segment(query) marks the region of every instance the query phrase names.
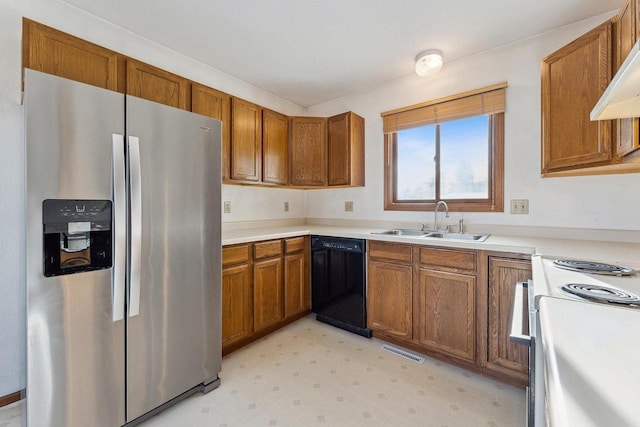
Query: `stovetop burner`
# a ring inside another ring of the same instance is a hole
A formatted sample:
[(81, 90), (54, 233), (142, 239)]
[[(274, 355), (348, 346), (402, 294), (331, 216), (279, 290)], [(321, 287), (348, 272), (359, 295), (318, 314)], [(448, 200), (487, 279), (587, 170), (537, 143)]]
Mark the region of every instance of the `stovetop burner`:
[(619, 276), (634, 275), (635, 270), (625, 267), (609, 264), (588, 261), (572, 260), (554, 260), (553, 262), (557, 267), (573, 271), (598, 274)]
[(562, 286), (561, 289), (566, 292), (583, 298), (599, 302), (612, 303), (628, 305), (640, 305), (640, 297), (617, 289), (599, 285), (586, 284), (570, 283)]

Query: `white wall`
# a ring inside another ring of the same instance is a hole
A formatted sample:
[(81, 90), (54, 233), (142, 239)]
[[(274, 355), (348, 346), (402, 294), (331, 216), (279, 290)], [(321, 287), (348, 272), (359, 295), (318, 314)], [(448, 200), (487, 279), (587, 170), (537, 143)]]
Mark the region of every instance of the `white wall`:
[[(0, 397), (25, 387), (25, 344), (24, 215), (24, 175), (23, 126), (21, 99), (21, 51), (22, 17), (24, 16), (175, 73), (289, 115), (301, 115), (305, 112), (301, 107), (283, 100), (219, 71), (210, 68), (141, 37), (105, 22), (57, 0), (0, 0), (0, 109), (0, 138), (2, 150), (0, 158), (0, 234), (2, 241), (0, 248)], [(278, 219), (304, 216), (304, 191), (224, 186), (223, 199), (233, 201), (232, 213), (223, 215), (223, 220), (241, 221), (255, 217), (261, 219)], [(284, 213), (282, 207), (283, 201), (290, 201), (290, 213)]]
[[(540, 59), (609, 18), (608, 14), (452, 63), (446, 62), (441, 72), (433, 77), (420, 78), (413, 74), (370, 90), (306, 109), (308, 115), (327, 116), (349, 110), (366, 117), (366, 187), (355, 189), (314, 191), (307, 201), (307, 217), (377, 219), (424, 222), (432, 221), (433, 213), (383, 211), (383, 140), (381, 112), (502, 82), (508, 82), (505, 121), (505, 213), (477, 213), (451, 214), (452, 223), (462, 215), (467, 223), (640, 230), (640, 205), (637, 193), (640, 183), (640, 174), (541, 179), (540, 174)], [(509, 199), (530, 199), (530, 211), (528, 215), (509, 215)], [(354, 212), (344, 212), (345, 200), (354, 200)]]

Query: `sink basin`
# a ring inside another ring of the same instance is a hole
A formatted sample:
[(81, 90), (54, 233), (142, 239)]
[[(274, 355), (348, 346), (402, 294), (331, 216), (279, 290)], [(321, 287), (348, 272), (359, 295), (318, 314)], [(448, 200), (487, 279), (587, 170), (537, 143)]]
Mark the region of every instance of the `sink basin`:
[(457, 240), (466, 240), (482, 242), (486, 240), (490, 236), (488, 235), (467, 234), (461, 233), (457, 233), (435, 232), (430, 232), (423, 235), (425, 236), (422, 237), (429, 238), (452, 239)]
[(425, 236), (429, 233), (421, 230), (401, 229), (391, 229), (393, 230), (389, 230), (380, 232), (374, 232), (370, 234), (374, 234), (383, 235), (408, 236)]

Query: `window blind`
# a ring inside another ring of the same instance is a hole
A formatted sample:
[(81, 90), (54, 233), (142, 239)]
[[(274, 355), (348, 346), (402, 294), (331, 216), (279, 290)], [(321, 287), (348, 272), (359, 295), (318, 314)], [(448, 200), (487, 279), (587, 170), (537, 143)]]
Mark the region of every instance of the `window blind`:
[(388, 134), (415, 127), (439, 123), (462, 118), (485, 114), (497, 114), (505, 111), (505, 90), (507, 82), (459, 94), (382, 113), (384, 134)]

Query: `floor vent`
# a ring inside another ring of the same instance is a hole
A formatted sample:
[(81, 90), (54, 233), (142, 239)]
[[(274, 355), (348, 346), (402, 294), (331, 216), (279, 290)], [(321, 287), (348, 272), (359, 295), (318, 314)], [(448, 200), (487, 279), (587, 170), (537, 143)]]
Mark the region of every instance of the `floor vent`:
[(425, 358), (409, 352), (399, 348), (386, 344), (381, 347), (382, 350), (395, 354), (403, 358), (419, 364), (423, 364), (425, 362)]

